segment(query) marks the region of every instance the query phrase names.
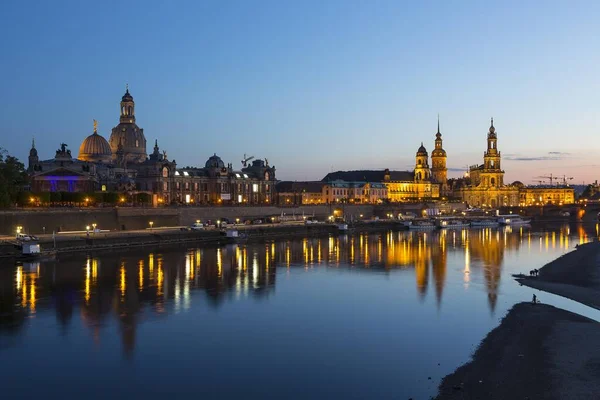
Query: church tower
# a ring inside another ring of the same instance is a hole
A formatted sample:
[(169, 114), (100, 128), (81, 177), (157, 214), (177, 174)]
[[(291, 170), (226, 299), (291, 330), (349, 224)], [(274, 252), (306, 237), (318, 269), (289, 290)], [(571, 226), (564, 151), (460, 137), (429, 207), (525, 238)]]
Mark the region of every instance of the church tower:
[(39, 159), (37, 150), (35, 147), (35, 141), (36, 140), (32, 139), (32, 147), (31, 147), (28, 159), (28, 172), (32, 172), (37, 170), (39, 166)]
[(110, 136), (109, 143), (112, 153), (112, 158), (113, 162), (117, 162), (119, 145), (121, 145), (123, 154), (127, 163), (139, 163), (143, 162), (147, 159), (146, 146), (146, 140), (143, 130), (136, 125), (135, 108), (135, 103), (133, 98), (129, 91), (127, 85), (126, 92), (122, 97), (120, 104), (120, 117), (119, 124), (113, 128)]
[(490, 187), (500, 187), (504, 185), (503, 179), (504, 171), (501, 170), (501, 154), (497, 148), (497, 136), (495, 128), (493, 124), (493, 118), (492, 118), (490, 127), (487, 136), (487, 149), (484, 155), (484, 162), (482, 174), (482, 178), (484, 178), (484, 185)]
[(432, 176), (434, 181), (441, 184), (443, 190), (447, 182), (447, 155), (445, 150), (443, 149), (442, 136), (440, 132), (439, 117), (438, 118), (438, 123), (436, 136), (435, 143), (435, 148), (432, 152), (431, 161), (432, 159)]
[(428, 159), (428, 154), (426, 149), (422, 143), (418, 150), (416, 154), (416, 161), (414, 173), (414, 178), (415, 182), (422, 182), (429, 181), (431, 176), (431, 172), (429, 168)]

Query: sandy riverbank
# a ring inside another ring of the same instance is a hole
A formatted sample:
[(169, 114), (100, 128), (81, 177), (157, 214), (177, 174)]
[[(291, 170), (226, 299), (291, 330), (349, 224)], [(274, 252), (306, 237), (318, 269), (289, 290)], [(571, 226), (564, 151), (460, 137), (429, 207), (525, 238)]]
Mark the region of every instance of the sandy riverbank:
[(600, 337), (600, 323), (573, 313), (544, 304), (519, 303), (514, 306), (503, 319), (500, 325), (488, 334), (476, 351), (471, 362), (467, 363), (443, 379), (437, 399), (577, 399), (595, 399), (600, 391)]
[(600, 310), (600, 242), (592, 242), (578, 246), (576, 250), (566, 254), (542, 267), (539, 271), (539, 276), (535, 277), (523, 276), (516, 276), (516, 280), (521, 284), (568, 298)]

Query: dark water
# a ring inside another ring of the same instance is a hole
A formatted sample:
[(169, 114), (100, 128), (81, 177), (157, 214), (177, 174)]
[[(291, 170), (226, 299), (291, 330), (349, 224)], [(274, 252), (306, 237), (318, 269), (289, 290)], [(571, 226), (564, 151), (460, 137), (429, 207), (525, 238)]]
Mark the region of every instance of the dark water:
[[(430, 232), (386, 232), (219, 247), (133, 250), (129, 252), (69, 256), (53, 262), (11, 264), (0, 266), (0, 392), (3, 398), (185, 398), (375, 398), (426, 399), (435, 394), (440, 379), (467, 360), (477, 344), (516, 301), (530, 300), (533, 290), (516, 285), (509, 274), (537, 268), (583, 242), (598, 237), (598, 226), (563, 226)], [(593, 310), (542, 292), (542, 301), (596, 317)]]

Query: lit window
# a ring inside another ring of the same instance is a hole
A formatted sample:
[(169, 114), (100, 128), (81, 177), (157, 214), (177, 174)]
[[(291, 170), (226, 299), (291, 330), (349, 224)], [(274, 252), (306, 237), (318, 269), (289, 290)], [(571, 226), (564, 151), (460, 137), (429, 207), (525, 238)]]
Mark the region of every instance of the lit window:
[(189, 176), (189, 173), (187, 171), (183, 171), (184, 176)]
[[(179, 171), (176, 171), (175, 174), (175, 176), (180, 176), (180, 175)], [(163, 169), (163, 178), (165, 176), (164, 171)]]
[(240, 174), (236, 173), (235, 176), (236, 174), (236, 178), (241, 178)]
[(253, 191), (254, 193), (258, 192), (258, 184), (254, 184), (252, 185)]
[(248, 179), (249, 178), (247, 174), (243, 174), (244, 178)]

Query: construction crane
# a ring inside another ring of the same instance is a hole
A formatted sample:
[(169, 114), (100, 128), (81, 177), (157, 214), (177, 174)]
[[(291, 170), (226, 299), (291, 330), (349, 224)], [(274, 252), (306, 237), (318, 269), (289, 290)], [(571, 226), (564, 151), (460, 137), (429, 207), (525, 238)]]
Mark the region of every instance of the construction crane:
[(548, 175), (550, 176), (539, 176), (535, 178), (537, 178), (548, 179), (550, 183), (550, 186), (553, 186), (554, 181), (558, 179), (558, 177), (553, 176), (553, 174)]
[(254, 156), (249, 156), (248, 158), (247, 154), (244, 153), (243, 158), (241, 162), (244, 167), (248, 166), (247, 165), (247, 162), (255, 158)]
[(563, 181), (563, 183), (566, 187), (568, 185), (567, 181), (569, 180), (573, 180), (575, 178), (571, 177), (567, 177), (566, 175), (563, 175), (562, 179)]

